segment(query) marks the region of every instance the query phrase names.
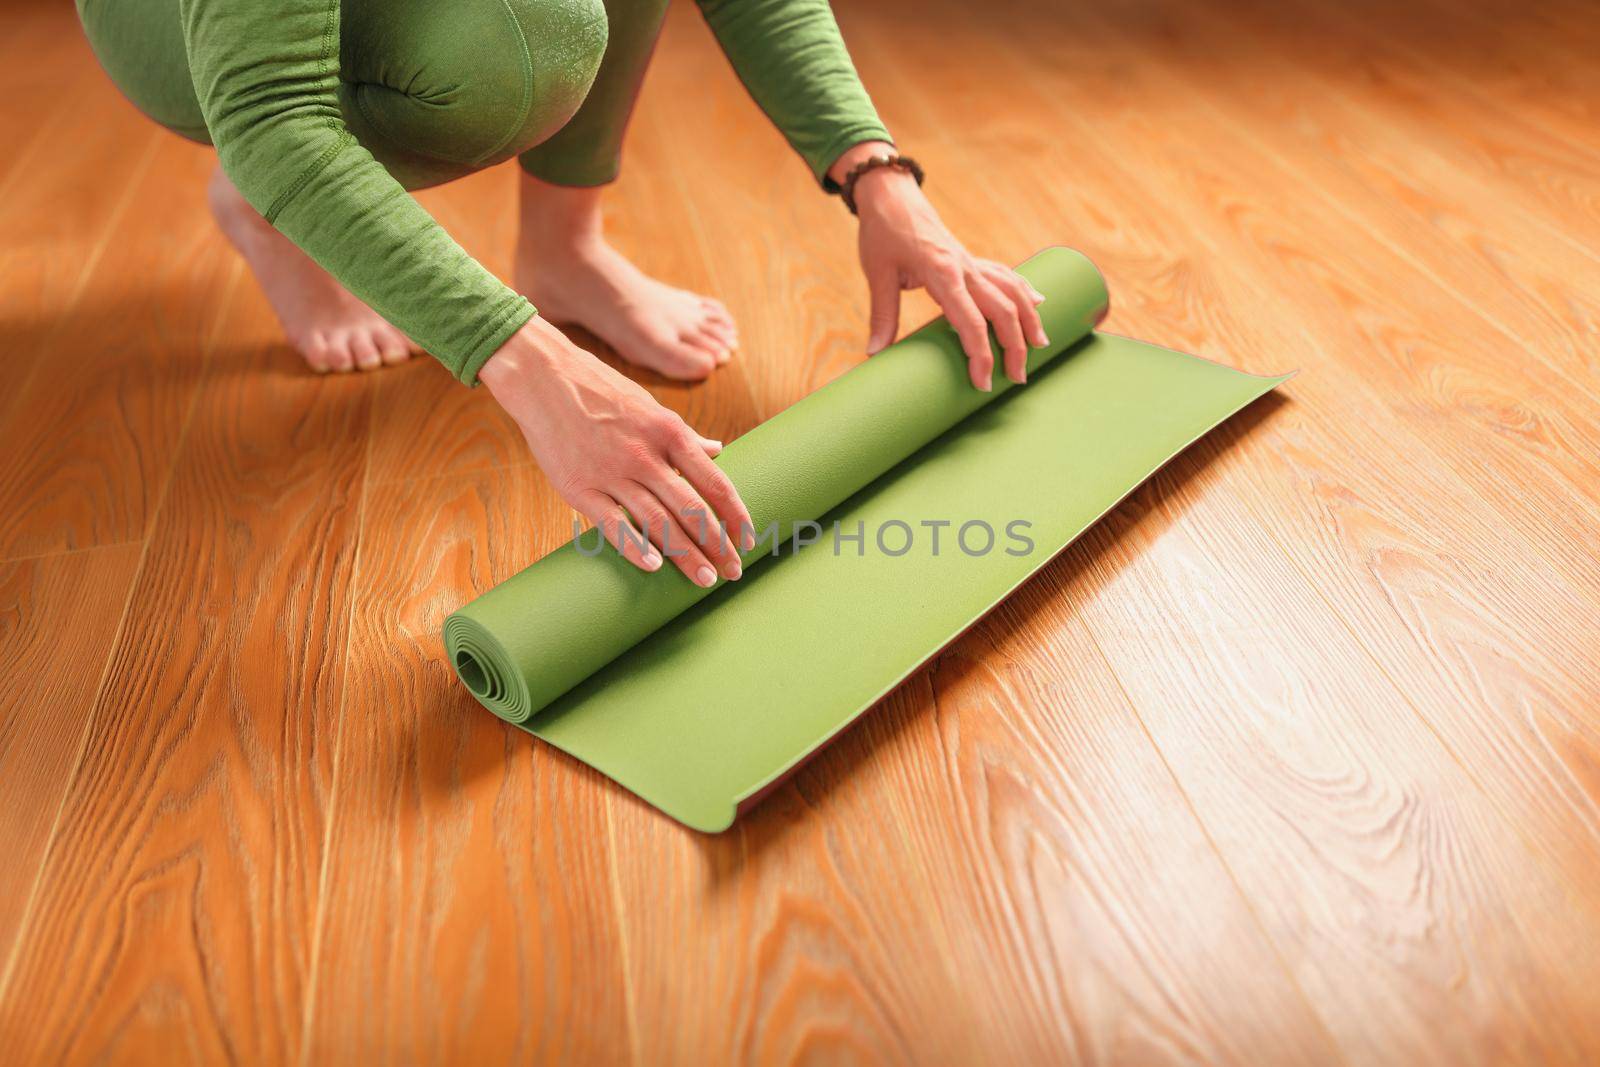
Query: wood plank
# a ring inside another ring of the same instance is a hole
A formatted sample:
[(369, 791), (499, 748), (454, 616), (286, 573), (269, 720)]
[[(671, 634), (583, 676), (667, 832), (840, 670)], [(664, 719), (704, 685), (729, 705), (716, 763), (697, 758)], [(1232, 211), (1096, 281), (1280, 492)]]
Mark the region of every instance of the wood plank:
[[(118, 95), (94, 58), (71, 6), (38, 3), (9, 8), (4, 15), (5, 34), (0, 35), (0, 90), (9, 106), (0, 116), (0, 136), (9, 147), (6, 158), (0, 161), (0, 192), (26, 169), (37, 170), (51, 159), (47, 144), (61, 145), (72, 139), (84, 140), (86, 109), (95, 101), (107, 106)], [(154, 131), (124, 120), (123, 125), (145, 137)], [(122, 100), (121, 107), (131, 112), (131, 106)]]
[[(1587, 635), (1565, 621), (1594, 611), (1600, 589), (1572, 569), (1542, 566), (1504, 549), (1511, 535), (1490, 511), (1469, 498), (1441, 472), (1409, 460), (1400, 474), (1392, 457), (1376, 462), (1364, 453), (1374, 416), (1317, 418), (1306, 411), (1289, 415), (1281, 447), (1308, 504), (1305, 514), (1285, 524), (1282, 508), (1257, 508), (1281, 544), (1302, 546), (1293, 557), (1394, 678), (1431, 677), (1435, 698), (1419, 701), (1419, 711), (1469, 769), (1495, 768), (1481, 777), (1484, 789), (1576, 888), (1593, 876), (1592, 852), (1600, 837), (1600, 687), (1585, 677)], [(1492, 312), (1495, 324), (1530, 338), (1522, 364), (1567, 359), (1568, 382), (1578, 383), (1599, 352), (1583, 296), (1508, 249), (1495, 248), (1494, 261), (1520, 260), (1502, 288), (1487, 274), (1462, 269), (1488, 241), (1478, 241), (1465, 208), (1453, 218), (1431, 182), (1426, 196), (1368, 199), (1367, 220), (1397, 245), (1426, 250), (1426, 262)], [(1284, 151), (1309, 182), (1326, 181), (1349, 203), (1362, 203), (1358, 183), (1340, 181), (1316, 152)], [(1275, 78), (1281, 105), (1303, 115), (1331, 98), (1325, 90), (1296, 94), (1291, 73)], [(1196, 42), (1195, 64), (1222, 40), (1209, 41), (1199, 19), (1176, 18), (1171, 39)], [(1191, 98), (1254, 101), (1266, 95), (1250, 75), (1226, 95), (1191, 81)], [(1317, 390), (1319, 405), (1331, 413), (1349, 404), (1347, 384), (1318, 389), (1319, 375), (1294, 387)], [(1459, 245), (1438, 241), (1412, 225), (1422, 215), (1463, 230)], [(1342, 112), (1330, 128), (1361, 129), (1359, 120)], [(1282, 464), (1262, 451), (1258, 458), (1262, 475)], [(1564, 246), (1547, 240), (1531, 247), (1545, 257)], [(1361, 376), (1369, 362), (1349, 359), (1348, 377)], [(1584, 264), (1560, 262), (1570, 278), (1583, 277)], [(1284, 321), (1278, 343), (1290, 344), (1294, 325)], [(1442, 428), (1430, 422), (1419, 429), (1431, 439)], [(1529, 491), (1529, 505), (1536, 508), (1547, 498)], [(1248, 109), (1229, 107), (1242, 126)], [(1209, 343), (1191, 334), (1183, 344)], [(1562, 308), (1578, 313), (1561, 323)]]
[[(40, 278), (34, 297), (66, 320), (36, 348), (37, 374), (24, 374), (3, 429), (8, 446), (0, 459), (0, 559), (142, 539), (162, 493), (188, 416), (197, 380), (214, 339), (219, 302), (235, 276), (238, 261), (217, 232), (204, 206), (203, 183), (214, 162), (208, 150), (167, 138), (132, 191), (139, 208), (118, 227), (118, 238), (97, 264), (81, 300), (69, 286)], [(55, 262), (70, 260), (74, 244), (49, 256)], [(7, 344), (29, 343), (12, 335)]]
[(233, 345), (206, 370), (194, 417), (132, 594), (126, 626), (89, 722), (88, 735), (0, 1004), (0, 1025), (18, 1062), (169, 1060), (287, 1062), (299, 1049), (320, 883), (334, 720), (340, 694), (371, 379), (281, 373), (285, 355), (263, 298), (245, 288), (226, 328)]
[[(86, 80), (96, 65), (82, 54), (88, 46), (80, 33), (75, 33), (74, 14), (62, 5), (15, 4), (4, 13), (4, 34), (0, 36), (0, 89), (15, 106), (0, 114), (0, 134), (11, 144), (18, 144), (39, 132), (39, 116), (52, 110), (60, 99), (62, 84), (42, 76), (53, 67), (61, 74)], [(0, 166), (15, 167), (15, 157)]]
[[(1448, 95), (1468, 105), (1461, 111), (1490, 116), (1494, 126), (1511, 134), (1528, 131), (1571, 146), (1575, 159), (1587, 155), (1591, 168), (1600, 162), (1600, 133), (1592, 107), (1600, 82), (1592, 62), (1578, 62), (1575, 54), (1562, 63), (1552, 53), (1564, 44), (1592, 48), (1600, 38), (1594, 31), (1593, 11), (1561, 34), (1543, 33), (1533, 40), (1518, 31), (1526, 15), (1497, 17), (1505, 28), (1486, 33), (1485, 12), (1467, 12), (1465, 18), (1447, 18), (1438, 4), (1384, 5), (1362, 0), (1327, 13), (1334, 15), (1339, 35), (1365, 48), (1375, 69), (1401, 72), (1403, 84), (1443, 96)], [(1543, 4), (1535, 3), (1531, 12), (1536, 18)]]
[[(1373, 426), (1385, 423), (1364, 410), (1359, 418), (1335, 417), (1353, 433), (1332, 440), (1304, 415), (1317, 442), (1295, 447), (1292, 455), (1302, 463), (1315, 463), (1319, 509), (1351, 501), (1348, 531), (1373, 557), (1336, 543), (1332, 558), (1309, 559), (1306, 569), (1343, 613), (1390, 639), (1409, 633), (1418, 646), (1401, 656), (1385, 648), (1400, 677), (1411, 679), (1437, 671), (1451, 695), (1465, 694), (1481, 718), (1451, 727), (1477, 765), (1495, 765), (1496, 800), (1510, 817), (1500, 826), (1518, 826), (1518, 817), (1534, 811), (1539, 834), (1578, 887), (1585, 872), (1592, 878), (1593, 776), (1595, 745), (1592, 729), (1572, 714), (1593, 701), (1594, 691), (1574, 673), (1581, 637), (1559, 622), (1543, 627), (1539, 614), (1552, 588), (1574, 610), (1567, 583), (1537, 566), (1519, 582), (1494, 568), (1522, 565), (1505, 559), (1503, 526), (1491, 514), (1443, 550), (1420, 544), (1398, 557), (1399, 545), (1416, 537), (1410, 530), (1451, 531), (1485, 510), (1445, 479), (1431, 477), (1413, 461), (1404, 469), (1413, 490), (1379, 489), (1387, 478), (1370, 474), (1394, 464), (1364, 455)], [(1272, 318), (1270, 297), (1233, 310), (1226, 301), (1228, 271), (1211, 265), (1229, 262), (1202, 245), (1193, 260), (1173, 255), (1206, 212), (1199, 204), (1189, 204), (1180, 221), (1161, 217), (1170, 196), (1138, 196), (1134, 176), (1102, 161), (1115, 158), (1116, 144), (1100, 126), (1104, 153), (1087, 144), (1072, 153), (1073, 192), (1052, 215), (1079, 220), (1093, 243), (1106, 242), (1106, 265), (1137, 273), (1112, 285), (1118, 301), (1113, 322), (1137, 320), (1129, 329), (1142, 337), (1182, 328), (1174, 343), (1205, 352), (1226, 352), (1259, 366), (1273, 353), (1304, 349), (1303, 332), (1291, 317), (1259, 341), (1250, 323)], [(1324, 382), (1308, 400), (1315, 410), (1339, 411), (1351, 407), (1351, 382), (1310, 375), (1289, 387), (1296, 397)], [(1326, 520), (1314, 511), (1272, 539), (1274, 553), (1305, 544), (1327, 550)], [(1493, 553), (1496, 562), (1449, 568), (1449, 577), (1428, 577), (1434, 553), (1461, 552), (1474, 543)], [(1285, 505), (1296, 501), (1279, 491), (1250, 493), (1241, 502), (1245, 513), (1279, 525)], [(1282, 444), (1267, 439), (1250, 444), (1267, 476), (1283, 477)], [(1086, 62), (1066, 64), (1081, 87), (1085, 115), (1091, 101), (1112, 91), (1084, 73), (1095, 68)], [(1533, 660), (1526, 669), (1508, 670), (1503, 657), (1485, 658), (1486, 649), (1506, 647), (1507, 641)], [(1368, 507), (1433, 510), (1417, 523), (1361, 513)], [(1473, 615), (1431, 589), (1474, 589)], [(1348, 600), (1350, 577), (1377, 569), (1380, 580)], [(1236, 287), (1271, 294), (1276, 275), (1258, 273)], [(941, 72), (961, 100), (979, 92), (952, 72)], [(1234, 528), (1239, 504), (1210, 515), (1208, 522)], [(1516, 720), (1528, 701), (1547, 710), (1525, 728)], [(1039, 144), (997, 146), (989, 141), (990, 153), (1040, 152)], [(1357, 456), (1362, 477), (1348, 489), (1344, 464)], [(1095, 47), (1114, 56), (1104, 66), (1123, 78), (1113, 47), (1099, 39)], [(1405, 628), (1383, 617), (1397, 608), (1407, 617)], [(1560, 651), (1543, 656), (1541, 645), (1548, 638)], [(994, 58), (979, 69), (1004, 68), (1006, 61)], [(1116, 216), (1094, 206), (1116, 203)], [(1438, 666), (1441, 644), (1449, 657)], [(1052, 84), (1052, 92), (1066, 94), (1066, 87)]]
[[(77, 306), (93, 269), (112, 244), (113, 231), (130, 211), (139, 182), (149, 167), (162, 134), (145, 124), (126, 126), (125, 106), (106, 83), (84, 81), (80, 87), (69, 78), (63, 84), (63, 100), (18, 152), (0, 184), (0, 285), (0, 343), (6, 348), (11, 386), (0, 398), (0, 428), (6, 427), (33, 378), (58, 357), (50, 339), (63, 329)], [(101, 137), (84, 137), (82, 129), (108, 127), (118, 132)], [(99, 314), (115, 314), (108, 301), (97, 308)]]
[[(1174, 345), (1266, 367), (1286, 360), (1316, 368), (1288, 388), (1309, 404), (1288, 416), (1295, 440), (1261, 449), (1263, 470), (1304, 470), (1305, 493), (1253, 498), (1250, 513), (1278, 529), (1278, 544), (1304, 548), (1293, 553), (1357, 633), (1379, 635), (1370, 644), (1396, 677), (1432, 679), (1426, 691), (1449, 694), (1464, 707), (1425, 700), (1423, 707), (1446, 712), (1435, 726), (1472, 753), (1471, 765), (1496, 765), (1502, 773), (1490, 777), (1516, 824), (1539, 827), (1547, 845), (1579, 878), (1594, 834), (1594, 724), (1584, 710), (1595, 702), (1582, 677), (1584, 635), (1563, 620), (1585, 613), (1593, 592), (1546, 563), (1504, 549), (1513, 532), (1442, 467), (1422, 461), (1424, 438), (1403, 429), (1377, 405), (1358, 403), (1366, 359), (1340, 371), (1341, 348), (1308, 344), (1296, 313), (1271, 298), (1238, 304), (1227, 293), (1272, 289), (1227, 266), (1234, 261), (1203, 240), (1189, 258), (1163, 258), (1193, 242), (1199, 210), (1186, 211), (1181, 224), (1148, 207), (1160, 197), (1122, 198), (1118, 218), (1105, 221), (1094, 213), (1095, 185), (1120, 186), (1133, 178), (1086, 150), (1077, 154), (1078, 184), (1090, 186), (1048, 213), (1085, 220), (1098, 257), (1113, 271), (1134, 271), (1116, 284), (1118, 321), (1140, 337), (1166, 332)], [(1375, 430), (1396, 449), (1373, 457), (1366, 446)], [(1271, 447), (1287, 449), (1297, 468), (1269, 459)], [(1443, 424), (1427, 423), (1418, 430), (1434, 438)], [(1522, 666), (1505, 658), (1513, 649)]]
[[(1030, 647), (1052, 636), (1070, 613), (1068, 596), (1037, 597), (1037, 582), (881, 704), (725, 836), (707, 840), (667, 826), (642, 806), (619, 811), (616, 858), (642, 1043), (670, 1062), (976, 1062), (1326, 1062), (1334, 1055), (1153, 749), (1105, 662), (1087, 642), (1053, 642), (1056, 652), (1041, 668)], [(1223, 951), (1243, 962), (1229, 974), (1243, 986), (1218, 987), (1211, 963)], [(1051, 568), (1070, 586), (1084, 559), (1074, 552)], [(685, 1003), (682, 986), (710, 992)]]
[(86, 711), (94, 702), (143, 546), (136, 543), (0, 565), (0, 812), (0, 855), (7, 857), (0, 869), (0, 987), (53, 825), (67, 788), (87, 723)]
[(1477, 81), (1484, 96), (1505, 102), (1516, 116), (1558, 116), (1565, 133), (1593, 143), (1600, 134), (1600, 80), (1590, 59), (1600, 39), (1592, 7), (1581, 3), (1577, 11), (1555, 2), (1514, 3), (1492, 0), (1454, 8), (1431, 0), (1392, 12), (1411, 32), (1406, 45), (1423, 48), (1432, 63), (1448, 63)]
[[(1509, 194), (1536, 198), (1550, 215), (1592, 244), (1600, 234), (1600, 145), (1590, 128), (1582, 135), (1549, 132), (1528, 121), (1527, 111), (1512, 112), (1497, 98), (1481, 93), (1477, 79), (1437, 67), (1383, 35), (1365, 34), (1360, 23), (1343, 17), (1340, 5), (1265, 5), (1252, 0), (1245, 10), (1271, 20), (1286, 38), (1287, 46), (1313, 67), (1330, 66), (1361, 75), (1353, 84), (1365, 82), (1386, 101), (1386, 112), (1407, 120), (1419, 143), (1452, 147), (1475, 168), (1496, 176)], [(1392, 13), (1375, 13), (1380, 24), (1395, 17)]]
[[(1215, 69), (1208, 58), (1225, 42), (1214, 23), (1176, 5), (1167, 14), (1157, 50), (1197, 97), (1213, 105), (1232, 129), (1301, 174), (1321, 202), (1384, 235), (1415, 268), (1490, 312), (1491, 324), (1511, 342), (1525, 345), (1525, 357), (1556, 372), (1553, 379), (1594, 399), (1600, 398), (1600, 346), (1595, 337), (1600, 314), (1587, 291), (1600, 280), (1600, 250), (1574, 238), (1564, 220), (1541, 213), (1520, 188), (1508, 186), (1448, 144), (1428, 145), (1415, 124), (1397, 119), (1384, 94), (1367, 87), (1354, 71), (1287, 61), (1291, 44), (1248, 7), (1236, 6), (1226, 37), (1228, 43), (1252, 42), (1252, 63)], [(1262, 108), (1270, 109), (1274, 122), (1261, 124)], [(1489, 200), (1498, 206), (1491, 214), (1480, 209)]]
[(306, 1048), (310, 1062), (618, 1062), (632, 1056), (622, 944), (614, 917), (608, 821), (615, 790), (596, 773), (505, 724), (477, 705), (453, 676), (440, 637), (443, 617), (477, 589), (487, 589), (570, 537), (571, 515), (531, 467), (473, 472), (417, 481), (375, 483), (368, 492), (347, 659), (347, 701), (337, 729), (337, 770)]
[[(1450, 692), (1460, 703), (1422, 700), (1422, 713), (1456, 751), (1472, 755), (1470, 766), (1494, 766), (1499, 773), (1484, 778), (1513, 825), (1525, 828), (1578, 885), (1593, 872), (1586, 855), (1600, 831), (1600, 722), (1593, 714), (1595, 687), (1583, 681), (1584, 635), (1562, 620), (1594, 610), (1597, 590), (1578, 544), (1547, 564), (1505, 550), (1519, 535), (1432, 465), (1417, 462), (1418, 452), (1442, 440), (1469, 456), (1460, 419), (1448, 423), (1410, 419), (1415, 433), (1404, 433), (1373, 406), (1355, 403), (1373, 367), (1364, 350), (1321, 345), (1307, 357), (1337, 375), (1309, 374), (1291, 388), (1330, 416), (1295, 420), (1307, 436), (1292, 446), (1317, 505), (1280, 530), (1279, 543), (1317, 548), (1300, 558), (1321, 587), (1349, 595), (1331, 601), (1357, 633), (1404, 636), (1403, 640), (1373, 640), (1378, 658), (1398, 677), (1433, 677), (1432, 692)], [(1245, 308), (1207, 311), (1201, 320), (1219, 331), (1192, 330), (1178, 343), (1204, 351), (1227, 351), (1218, 338), (1251, 334), (1243, 320), (1277, 320), (1260, 351), (1291, 350), (1302, 331), (1294, 314), (1276, 314), (1274, 301)], [(1564, 496), (1524, 486), (1518, 509), (1524, 515), (1564, 503)], [(1375, 427), (1400, 449), (1375, 464), (1364, 447)], [(1351, 543), (1330, 542), (1326, 510), (1352, 503), (1335, 528)], [(1163, 242), (1174, 248), (1186, 239), (1178, 228), (1141, 218), (1144, 231), (1169, 230)], [(1232, 262), (1230, 245), (1206, 240), (1211, 264)], [(1219, 283), (1203, 301), (1214, 309), (1224, 303), (1228, 283)], [(1396, 482), (1394, 454), (1407, 456), (1406, 485)], [(1262, 505), (1255, 513), (1272, 523), (1284, 509)], [(1440, 346), (1455, 352), (1471, 343), (1464, 328), (1461, 340)], [(1516, 380), (1494, 383), (1503, 396), (1517, 390)], [(1202, 99), (1206, 89), (1195, 84), (1179, 95)], [(1451, 259), (1443, 247), (1429, 260), (1443, 264)], [(1317, 174), (1311, 159), (1303, 159), (1302, 173)], [(1482, 492), (1494, 503), (1504, 502), (1507, 494)], [(1190, 214), (1184, 227), (1193, 233), (1198, 215)], [(1406, 621), (1398, 632), (1391, 623), (1396, 614)], [(1246, 275), (1234, 289), (1251, 289)], [(1335, 568), (1321, 551), (1343, 561)], [(1342, 575), (1368, 577), (1348, 584)], [(1477, 607), (1464, 615), (1462, 601)], [(1481, 373), (1496, 369), (1482, 360)]]
[[(1568, 891), (1536, 865), (1516, 862), (1521, 842), (1413, 713), (1410, 702), (1347, 632), (1325, 625), (1321, 600), (1283, 558), (1264, 551), (1272, 539), (1244, 524), (1173, 523), (1157, 541), (1119, 514), (1093, 535), (1119, 565), (1117, 592), (1086, 605), (1079, 617), (1112, 662), (1183, 787), (1298, 980), (1352, 1062), (1405, 1062), (1423, 1058), (1589, 1062), (1600, 1045), (1600, 996), (1586, 979), (1599, 941), (1594, 924), (1567, 911)], [(1232, 509), (1232, 500), (1178, 493), (1169, 513), (1192, 507), (1202, 520)]]

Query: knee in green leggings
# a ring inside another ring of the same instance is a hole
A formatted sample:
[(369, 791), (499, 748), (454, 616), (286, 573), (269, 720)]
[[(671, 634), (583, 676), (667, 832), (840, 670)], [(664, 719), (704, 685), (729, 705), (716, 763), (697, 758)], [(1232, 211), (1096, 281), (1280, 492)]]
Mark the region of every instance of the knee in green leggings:
[[(438, 184), (508, 159), (549, 139), (578, 113), (596, 80), (610, 37), (606, 6), (596, 0), (340, 0), (340, 108), (355, 138), (408, 189)], [(85, 30), (99, 61), (126, 96), (149, 117), (177, 133), (205, 143), (210, 140), (190, 75), (183, 42), (180, 0), (76, 0)], [(607, 146), (580, 137), (574, 164), (547, 153), (551, 167), (579, 172), (607, 169), (589, 158)], [(659, 0), (633, 5), (653, 8), (659, 24)]]

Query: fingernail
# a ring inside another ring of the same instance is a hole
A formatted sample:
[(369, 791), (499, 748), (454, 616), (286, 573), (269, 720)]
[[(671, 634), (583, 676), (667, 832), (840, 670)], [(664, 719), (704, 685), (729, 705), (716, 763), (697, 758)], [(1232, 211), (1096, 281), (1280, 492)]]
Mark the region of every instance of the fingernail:
[(652, 547), (645, 552), (642, 556), (642, 563), (645, 569), (652, 572), (660, 568), (662, 564), (662, 558), (658, 552)]
[(712, 440), (708, 442), (713, 449), (719, 452), (724, 448), (723, 442), (719, 440)]
[(730, 580), (738, 580), (742, 574), (742, 569), (740, 563), (735, 559), (725, 564), (723, 573), (726, 578)]
[(992, 391), (993, 385), (992, 380), (992, 376), (986, 378), (980, 387), (982, 391), (987, 392)]
[(698, 585), (709, 588), (716, 582), (716, 573), (713, 568), (708, 565), (703, 565), (696, 573), (695, 580)]
[(756, 540), (752, 531), (747, 528), (742, 531), (740, 538), (740, 545), (742, 550), (747, 551), (753, 550), (756, 545)]

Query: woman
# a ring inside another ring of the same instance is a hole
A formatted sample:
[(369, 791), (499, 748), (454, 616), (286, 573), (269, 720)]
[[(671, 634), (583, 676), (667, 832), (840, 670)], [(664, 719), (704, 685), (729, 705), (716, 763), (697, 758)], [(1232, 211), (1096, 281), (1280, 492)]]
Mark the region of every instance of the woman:
[[(728, 359), (737, 342), (734, 323), (721, 303), (650, 279), (606, 243), (600, 228), (599, 189), (617, 175), (622, 135), (664, 14), (663, 0), (77, 0), (89, 40), (108, 73), (138, 108), (174, 132), (216, 146), (220, 162), (208, 195), (221, 228), (246, 258), (296, 348), (314, 371), (370, 369), (404, 360), (420, 345), (469, 386), (481, 381), (516, 422), (553, 486), (635, 565), (656, 571), (666, 554), (689, 579), (705, 586), (741, 575), (738, 553), (720, 528), (751, 546), (750, 515), (712, 457), (720, 450), (624, 376), (570, 343), (552, 322), (576, 322), (605, 340), (626, 360), (672, 378), (699, 380)], [(975, 387), (991, 388), (993, 327), (1009, 378), (1022, 381), (1028, 346), (1047, 344), (1034, 305), (1043, 298), (1007, 267), (970, 257), (922, 195), (916, 165), (899, 157), (853, 69), (826, 0), (698, 0), (706, 19), (751, 94), (829, 191), (842, 192), (860, 220), (860, 256), (871, 294), (870, 353), (894, 340), (901, 288), (926, 287), (960, 334)], [(523, 170), (515, 287), (508, 287), (465, 253), (408, 194), (516, 156)]]

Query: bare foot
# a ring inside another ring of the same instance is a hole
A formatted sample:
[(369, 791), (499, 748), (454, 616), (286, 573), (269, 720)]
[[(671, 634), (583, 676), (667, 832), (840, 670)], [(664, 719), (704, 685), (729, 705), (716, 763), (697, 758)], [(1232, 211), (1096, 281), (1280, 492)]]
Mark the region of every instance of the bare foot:
[(218, 168), (208, 184), (208, 202), (220, 228), (249, 264), (291, 342), (313, 370), (319, 373), (374, 369), (407, 360), (416, 350), (408, 338), (338, 283), (286, 237), (269, 225), (252, 207)]
[(627, 361), (675, 379), (698, 381), (729, 360), (738, 343), (734, 320), (720, 301), (671, 286), (646, 275), (603, 239), (600, 230), (599, 189), (556, 188), (523, 174), (521, 230), (515, 263), (514, 286), (534, 303), (541, 315), (554, 324), (578, 324), (602, 339)]

